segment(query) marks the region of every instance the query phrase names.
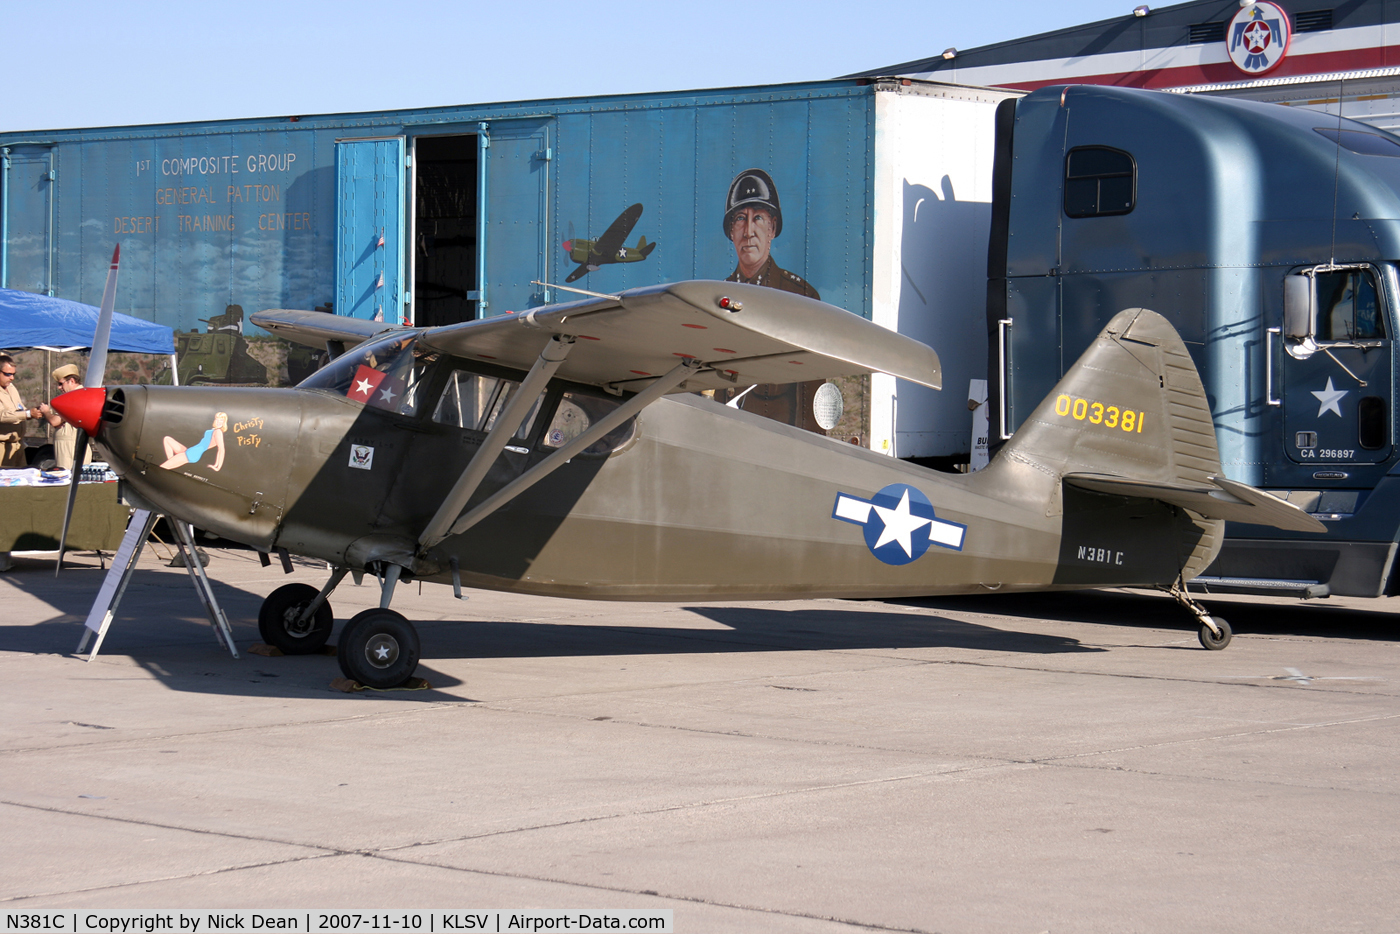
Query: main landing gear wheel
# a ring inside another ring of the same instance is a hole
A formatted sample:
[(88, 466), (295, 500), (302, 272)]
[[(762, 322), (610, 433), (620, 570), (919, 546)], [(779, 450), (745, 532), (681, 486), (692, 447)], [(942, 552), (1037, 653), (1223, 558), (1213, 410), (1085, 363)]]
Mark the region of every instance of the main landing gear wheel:
[(320, 651), (327, 642), (334, 624), (333, 612), (328, 602), (323, 602), (309, 619), (301, 620), (305, 609), (320, 592), (316, 588), (300, 582), (279, 587), (267, 597), (260, 608), (258, 621), (259, 631), (263, 640), (288, 655), (312, 654)]
[(1199, 640), (1203, 647), (1209, 650), (1216, 651), (1224, 649), (1231, 641), (1233, 634), (1232, 629), (1225, 619), (1213, 615), (1212, 620), (1219, 629), (1219, 634), (1214, 633), (1208, 625), (1202, 624), (1198, 634)]
[(396, 687), (406, 682), (416, 669), (420, 656), (420, 643), (415, 628), (403, 615), (388, 609), (375, 608), (360, 612), (346, 624), (338, 642), (337, 661), (346, 677), (369, 687), (381, 689)]

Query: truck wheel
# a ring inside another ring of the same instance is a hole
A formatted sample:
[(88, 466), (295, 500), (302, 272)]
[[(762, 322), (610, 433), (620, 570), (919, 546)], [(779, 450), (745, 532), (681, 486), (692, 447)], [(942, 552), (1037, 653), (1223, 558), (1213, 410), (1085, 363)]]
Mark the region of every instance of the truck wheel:
[(292, 583), (278, 588), (265, 599), (259, 611), (258, 626), (262, 640), (289, 655), (313, 654), (320, 651), (330, 636), (334, 622), (333, 612), (328, 602), (323, 602), (312, 617), (304, 622), (299, 622), (299, 617), (319, 592), (315, 587), (301, 583)]
[(337, 661), (346, 677), (369, 687), (381, 689), (396, 687), (407, 681), (416, 669), (420, 656), (420, 641), (415, 629), (405, 617), (390, 609), (372, 608), (357, 614), (346, 625), (338, 642)]
[(1217, 651), (1224, 649), (1231, 641), (1233, 634), (1232, 630), (1226, 620), (1220, 617), (1211, 617), (1220, 631), (1219, 636), (1211, 631), (1210, 627), (1202, 624), (1198, 635), (1201, 645), (1208, 650)]

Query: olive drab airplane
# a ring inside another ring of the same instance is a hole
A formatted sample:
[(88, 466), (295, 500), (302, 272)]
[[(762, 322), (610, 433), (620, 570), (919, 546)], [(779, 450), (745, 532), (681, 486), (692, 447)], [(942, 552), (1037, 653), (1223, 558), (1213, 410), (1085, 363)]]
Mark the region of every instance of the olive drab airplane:
[(574, 237), (571, 230), (570, 238), (562, 242), (562, 247), (568, 254), (571, 261), (580, 265), (566, 277), (565, 283), (571, 283), (606, 264), (639, 262), (644, 260), (656, 249), (656, 242), (648, 243), (645, 236), (640, 236), (636, 247), (628, 247), (623, 244), (643, 212), (643, 204), (637, 203), (626, 208), (596, 241)]
[(695, 390), (820, 379), (877, 371), (938, 389), (941, 365), (933, 349), (838, 308), (792, 293), (733, 282), (687, 280), (433, 329), (401, 328), (317, 312), (272, 310), (253, 317), (260, 327), (312, 346), (351, 347), (310, 378), (290, 389), (129, 386), (71, 392), (54, 404), (102, 445), (135, 502), (249, 546), (324, 559), (333, 568), (324, 588), (287, 584), (268, 596), (258, 616), (263, 639), (289, 653), (315, 652), (327, 641), (335, 618), (327, 599), (347, 574), (376, 576), (381, 604), (347, 621), (336, 654), (346, 676), (376, 688), (401, 684), (414, 672), (421, 650), (414, 626), (391, 606), (397, 583), (412, 580), (543, 595), (620, 600), (871, 598), (1146, 585), (1168, 590), (1195, 615), (1206, 648), (1224, 648), (1232, 631), (1187, 595), (1184, 584), (1209, 564), (1220, 548), (1224, 519), (1322, 532), (1321, 523), (1289, 503), (1222, 476), (1214, 429), (1198, 374), (1179, 337), (1163, 316), (1141, 308), (1119, 312), (988, 467), (973, 474), (944, 474), (718, 404)]

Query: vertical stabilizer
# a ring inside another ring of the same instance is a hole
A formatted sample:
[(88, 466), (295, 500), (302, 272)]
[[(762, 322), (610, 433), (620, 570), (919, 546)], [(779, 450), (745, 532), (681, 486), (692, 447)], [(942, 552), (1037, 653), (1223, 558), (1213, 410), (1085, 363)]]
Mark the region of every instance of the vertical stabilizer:
[[(1184, 344), (1165, 317), (1146, 309), (1128, 309), (1117, 314), (985, 470), (976, 475), (995, 488), (997, 497), (1064, 517), (1062, 533), (1066, 548), (1115, 534), (1130, 542), (1153, 526), (1183, 526), (1173, 538), (1182, 543), (1179, 554), (1157, 554), (1144, 558), (1143, 574), (1160, 575), (1165, 562), (1194, 576), (1212, 561), (1220, 546), (1224, 522), (1181, 512), (1156, 493), (1164, 489), (1218, 490), (1211, 479), (1221, 471), (1214, 427), (1202, 383)], [(1067, 486), (1065, 477), (1085, 475), (1149, 484), (1153, 491), (1118, 494)]]

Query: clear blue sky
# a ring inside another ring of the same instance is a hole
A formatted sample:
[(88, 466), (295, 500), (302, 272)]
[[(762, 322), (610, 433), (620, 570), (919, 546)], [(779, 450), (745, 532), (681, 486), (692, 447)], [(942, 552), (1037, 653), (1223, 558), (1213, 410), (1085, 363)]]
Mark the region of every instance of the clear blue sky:
[(0, 24), (6, 41), (0, 131), (377, 110), (537, 98), (764, 84), (825, 78), (933, 55), (950, 46), (964, 49), (1131, 13), (1133, 0), (954, 2), (939, 0), (898, 4), (828, 0), (669, 2), (662, 0), (551, 3), (280, 0), (175, 3), (158, 0), (0, 0)]

